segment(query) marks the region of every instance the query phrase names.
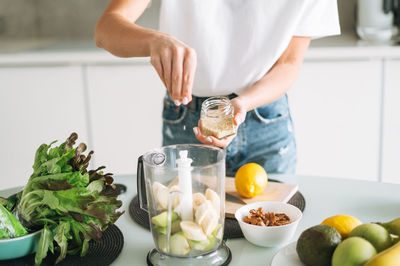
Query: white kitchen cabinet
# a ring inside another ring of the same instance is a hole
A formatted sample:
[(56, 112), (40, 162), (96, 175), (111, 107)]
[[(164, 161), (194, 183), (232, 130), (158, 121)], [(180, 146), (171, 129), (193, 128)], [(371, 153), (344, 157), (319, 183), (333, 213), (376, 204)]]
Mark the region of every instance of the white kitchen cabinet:
[(297, 173), (301, 175), (330, 176), (371, 180), (378, 180), (379, 170), (379, 139), (380, 117), (381, 86), (382, 68), (381, 61), (366, 60), (354, 61), (305, 61), (301, 73), (296, 83), (289, 93), (289, 100), (292, 110), (298, 149), (298, 162)]
[(387, 60), (385, 67), (385, 82), (384, 95), (383, 138), (382, 161), (382, 181), (387, 182), (400, 183), (400, 103), (400, 60)]
[(0, 67), (0, 116), (1, 132), (0, 145), (1, 149), (0, 156), (1, 175), (0, 190), (10, 187), (24, 185), (31, 174), (36, 149), (43, 143), (49, 143), (54, 140), (64, 141), (72, 131), (78, 132), (80, 141), (87, 141), (86, 115), (85, 110), (81, 67), (36, 67)]
[(97, 166), (106, 165), (108, 170), (116, 174), (129, 174), (136, 173), (137, 157), (150, 149), (161, 147), (162, 98), (166, 91), (157, 74), (150, 64), (143, 63), (135, 65), (93, 66), (88, 66), (87, 73), (93, 142), (95, 153), (95, 162)]

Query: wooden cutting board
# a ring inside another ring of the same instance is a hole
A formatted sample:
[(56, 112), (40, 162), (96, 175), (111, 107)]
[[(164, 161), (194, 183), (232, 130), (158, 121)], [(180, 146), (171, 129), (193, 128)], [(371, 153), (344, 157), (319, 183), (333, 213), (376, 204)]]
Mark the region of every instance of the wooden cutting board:
[[(293, 195), (297, 192), (298, 188), (298, 184), (289, 184), (274, 182), (269, 181), (265, 189), (262, 194), (254, 197), (250, 199), (242, 197), (236, 190), (235, 185), (234, 178), (227, 177), (225, 180), (225, 189), (226, 193), (231, 195), (239, 199), (247, 204), (262, 201), (271, 201), (288, 202)], [(226, 217), (230, 218), (234, 218), (235, 211), (246, 204), (242, 204), (226, 200), (225, 205), (225, 211)]]
[[(296, 193), (298, 189), (298, 185), (294, 184), (289, 184), (274, 182), (269, 181), (265, 189), (262, 194), (254, 197), (250, 199), (242, 197), (236, 190), (235, 183), (235, 179), (232, 177), (225, 177), (225, 192), (235, 197), (243, 202), (243, 204), (226, 200), (225, 203), (225, 216), (229, 218), (235, 218), (234, 215), (237, 209), (238, 209), (246, 204), (263, 201), (271, 201), (288, 202), (292, 196)], [(192, 176), (193, 179), (210, 187), (215, 187), (215, 176), (207, 176), (201, 175), (199, 176)]]

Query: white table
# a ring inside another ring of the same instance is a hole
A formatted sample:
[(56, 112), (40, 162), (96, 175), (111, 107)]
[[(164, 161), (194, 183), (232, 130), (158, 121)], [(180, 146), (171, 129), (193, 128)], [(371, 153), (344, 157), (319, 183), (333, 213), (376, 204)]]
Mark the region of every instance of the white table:
[[(274, 176), (270, 177), (289, 183), (299, 183), (299, 189), (306, 199), (306, 209), (293, 240), (295, 242), (300, 233), (307, 228), (320, 223), (327, 217), (338, 214), (347, 214), (355, 216), (365, 223), (376, 221), (388, 221), (400, 216), (400, 185), (373, 182), (341, 179), (298, 176), (294, 177)], [(127, 212), (115, 223), (124, 234), (125, 242), (123, 250), (113, 265), (146, 265), (146, 258), (148, 251), (155, 247), (150, 232), (138, 225), (130, 218), (128, 210), (130, 201), (136, 194), (136, 176), (120, 176), (115, 179), (115, 183), (121, 183), (127, 185), (128, 191), (120, 197), (124, 203), (122, 208)], [(226, 241), (231, 250), (233, 257), (230, 265), (270, 265), (272, 258), (280, 248), (263, 248), (252, 245), (244, 239), (230, 239)], [(15, 188), (0, 192), (1, 195), (13, 193)]]

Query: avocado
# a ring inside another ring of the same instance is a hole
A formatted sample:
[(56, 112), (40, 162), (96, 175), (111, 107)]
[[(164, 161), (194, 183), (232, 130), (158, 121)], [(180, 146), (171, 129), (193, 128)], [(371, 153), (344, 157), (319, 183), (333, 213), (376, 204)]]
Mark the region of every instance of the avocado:
[(305, 264), (309, 266), (330, 266), (333, 253), (335, 249), (341, 241), (341, 236), (337, 230), (332, 227), (325, 225), (316, 225), (304, 231), (300, 236), (297, 243), (296, 250), (299, 257), (301, 261)]

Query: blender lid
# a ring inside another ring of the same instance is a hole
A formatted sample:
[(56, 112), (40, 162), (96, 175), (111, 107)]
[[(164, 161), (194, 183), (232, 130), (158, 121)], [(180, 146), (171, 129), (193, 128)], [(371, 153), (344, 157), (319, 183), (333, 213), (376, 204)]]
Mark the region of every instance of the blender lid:
[(158, 165), (162, 165), (165, 161), (166, 157), (164, 153), (158, 152), (154, 152), (153, 154), (152, 152), (150, 159), (153, 164)]
[(204, 164), (198, 164), (199, 160), (198, 161), (199, 157), (194, 155), (192, 159), (193, 161), (197, 161), (197, 165), (194, 166), (192, 165), (193, 168), (204, 168), (213, 167), (213, 165), (218, 163), (225, 158), (226, 153), (224, 149), (208, 145), (200, 144), (178, 144), (174, 145), (170, 145), (159, 148), (152, 149), (141, 156), (144, 163), (148, 166), (157, 168), (166, 166), (169, 168), (177, 168), (175, 160), (179, 160), (179, 151), (187, 150), (189, 154), (195, 149), (199, 151), (203, 151), (203, 157), (205, 157), (205, 154), (212, 151), (216, 159), (212, 162), (207, 162), (210, 160), (200, 161)]

